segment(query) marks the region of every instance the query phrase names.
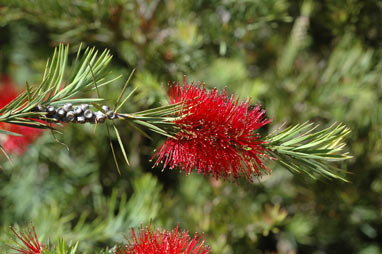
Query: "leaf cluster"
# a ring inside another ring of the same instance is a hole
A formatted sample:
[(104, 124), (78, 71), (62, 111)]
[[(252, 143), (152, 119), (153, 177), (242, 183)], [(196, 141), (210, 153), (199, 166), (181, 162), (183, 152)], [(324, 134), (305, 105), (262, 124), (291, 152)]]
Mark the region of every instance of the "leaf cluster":
[(68, 62), (68, 52), (69, 46), (60, 45), (54, 52), (52, 59), (47, 61), (45, 71), (41, 83), (36, 87), (32, 87), (26, 82), (27, 89), (19, 95), (7, 105), (0, 109), (0, 122), (21, 125), (36, 128), (52, 128), (45, 122), (37, 121), (33, 119), (47, 119), (44, 112), (39, 112), (37, 105), (46, 106), (50, 105), (55, 106), (61, 106), (66, 103), (70, 103), (74, 104), (83, 103), (98, 102), (104, 100), (101, 98), (72, 98), (82, 91), (96, 83), (100, 86), (106, 85), (114, 81), (112, 80), (105, 81), (105, 76), (106, 68), (112, 57), (106, 49), (99, 57), (95, 48), (87, 48), (80, 59), (81, 48), (78, 50), (77, 55), (67, 79), (63, 79), (66, 75)]
[(292, 172), (299, 173), (303, 172), (314, 178), (319, 175), (331, 178), (335, 178), (347, 181), (337, 173), (338, 169), (329, 162), (339, 161), (351, 158), (346, 152), (341, 152), (345, 145), (342, 141), (350, 133), (350, 129), (341, 124), (333, 125), (320, 131), (314, 131), (319, 126), (312, 123), (305, 123), (291, 126), (279, 132), (272, 134), (265, 138), (267, 142), (265, 146), (270, 150), (269, 154), (275, 158), (283, 166)]

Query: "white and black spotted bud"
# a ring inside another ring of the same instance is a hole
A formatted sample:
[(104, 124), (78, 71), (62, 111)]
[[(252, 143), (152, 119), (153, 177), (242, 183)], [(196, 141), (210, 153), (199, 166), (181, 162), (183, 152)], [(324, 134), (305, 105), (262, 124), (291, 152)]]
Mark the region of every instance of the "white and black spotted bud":
[(49, 115), (54, 115), (52, 114), (56, 113), (54, 106), (51, 106), (51, 105), (47, 107), (47, 111)]
[(45, 107), (40, 104), (38, 105), (37, 106), (37, 111), (40, 112), (46, 112), (46, 111)]
[(72, 106), (74, 106), (70, 103), (65, 103), (63, 107), (63, 109), (67, 112), (71, 110), (72, 110)]
[(105, 105), (103, 105), (102, 108), (105, 112), (108, 112), (110, 110), (109, 106)]
[(83, 116), (87, 119), (91, 119), (93, 116), (93, 112), (92, 111), (88, 109), (89, 110), (86, 110), (83, 114)]
[(83, 116), (77, 116), (76, 122), (77, 121), (79, 123), (85, 123), (85, 117)]
[(116, 118), (116, 114), (112, 111), (107, 111), (107, 113), (106, 113), (108, 118), (111, 120), (115, 119)]
[(66, 112), (63, 108), (61, 108), (61, 107), (57, 109), (57, 112), (58, 116), (62, 117), (65, 116)]
[(81, 115), (83, 111), (81, 107), (75, 107), (74, 110), (74, 114), (78, 116), (79, 115)]
[(85, 110), (89, 109), (89, 105), (87, 104), (83, 104), (79, 107), (81, 107), (82, 111), (87, 111)]
[(67, 121), (73, 122), (75, 119), (76, 118), (74, 112), (72, 111), (70, 111), (66, 113), (66, 117)]
[(40, 105), (36, 106), (34, 110), (42, 112), (48, 112), (48, 116), (53, 120), (51, 121), (62, 122), (84, 123), (88, 122), (93, 124), (96, 123), (104, 123), (108, 119), (112, 120), (120, 117), (114, 112), (106, 105), (101, 106), (103, 111), (92, 112), (89, 108), (89, 104), (82, 104), (78, 106), (74, 106), (70, 103), (66, 103), (61, 107), (56, 108), (51, 105), (44, 107)]
[(100, 111), (99, 111), (97, 112), (96, 113), (96, 120), (98, 123), (102, 123), (105, 122), (106, 116), (105, 114)]

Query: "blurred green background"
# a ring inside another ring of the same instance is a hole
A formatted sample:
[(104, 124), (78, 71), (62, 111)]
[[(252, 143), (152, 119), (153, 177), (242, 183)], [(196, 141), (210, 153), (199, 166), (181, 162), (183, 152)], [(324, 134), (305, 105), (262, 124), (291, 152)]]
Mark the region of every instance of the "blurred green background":
[[(102, 0), (96, 1), (84, 0), (8, 1), (0, 0), (0, 74), (8, 74), (22, 89), (25, 82), (40, 83), (46, 60), (60, 42), (70, 43), (73, 54), (81, 43), (101, 49), (109, 48), (114, 56), (110, 69), (113, 77), (122, 74), (124, 78), (101, 90), (101, 95), (114, 102), (130, 72), (136, 68), (129, 90), (138, 87), (137, 91), (123, 109), (126, 113), (166, 104), (166, 96), (163, 87), (168, 81), (188, 79), (206, 81), (208, 87), (223, 89), (262, 104), (273, 121), (263, 134), (278, 128), (282, 123), (295, 124), (309, 120), (326, 127), (336, 121), (342, 122), (353, 130), (346, 141), (353, 157), (338, 166), (348, 171), (349, 183), (322, 179), (314, 180), (304, 175), (295, 175), (269, 162), (273, 175), (262, 178), (252, 184), (245, 181), (230, 183), (194, 174), (187, 176), (177, 170), (161, 171), (160, 167), (152, 168), (153, 149), (165, 140), (154, 133), (151, 141), (120, 123), (118, 127), (127, 149), (131, 166), (123, 166), (123, 156), (116, 144), (117, 155), (122, 167), (121, 175), (116, 171), (105, 126), (99, 126), (94, 134), (92, 126), (67, 125), (59, 139), (70, 147), (69, 153), (48, 131), (32, 145), (23, 156), (12, 156), (13, 165), (1, 157), (0, 184), (0, 241), (5, 244), (11, 239), (8, 226), (33, 223), (43, 243), (61, 236), (68, 240), (80, 240), (80, 249), (85, 253), (92, 253), (123, 241), (122, 233), (128, 234), (130, 228), (148, 224), (169, 229), (177, 225), (192, 232), (205, 232), (204, 236), (215, 254), (270, 253), (351, 253), (372, 254), (382, 253), (382, 2), (378, 0), (326, 0), (318, 1), (288, 0), (197, 0), (193, 1), (159, 0)], [(7, 249), (2, 243), (0, 249), (4, 253)], [(111, 139), (117, 144), (116, 136)]]

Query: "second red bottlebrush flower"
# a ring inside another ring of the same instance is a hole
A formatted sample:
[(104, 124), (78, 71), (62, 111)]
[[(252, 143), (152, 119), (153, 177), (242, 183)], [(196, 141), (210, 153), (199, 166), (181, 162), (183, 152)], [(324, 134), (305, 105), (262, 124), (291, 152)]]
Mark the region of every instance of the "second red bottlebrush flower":
[(264, 153), (266, 149), (262, 146), (265, 142), (260, 139), (258, 129), (271, 122), (265, 115), (265, 111), (258, 105), (252, 107), (249, 100), (241, 101), (236, 97), (214, 89), (207, 91), (202, 83), (189, 84), (184, 80), (183, 86), (179, 82), (171, 84), (168, 96), (171, 104), (183, 103), (184, 107), (174, 122), (179, 130), (175, 138), (170, 138), (159, 148), (154, 156), (157, 158), (155, 165), (162, 162), (164, 168), (168, 166), (172, 169), (178, 167), (189, 174), (193, 169), (205, 175), (212, 175), (216, 178), (222, 177), (226, 178), (232, 176), (236, 178), (242, 175), (252, 180), (254, 175), (258, 176), (270, 170), (263, 164), (263, 159), (269, 157)]
[[(43, 130), (24, 126), (18, 125), (14, 125), (0, 122), (0, 129), (5, 129), (17, 133), (24, 135), (22, 136), (10, 136), (0, 135), (0, 143), (4, 148), (6, 152), (10, 153), (14, 153), (18, 155), (22, 155), (27, 149), (28, 145), (34, 142), (43, 132)], [(17, 97), (18, 93), (13, 82), (11, 78), (3, 74), (0, 79), (0, 109), (5, 106)]]
[(21, 243), (17, 243), (16, 247), (9, 246), (14, 250), (15, 250), (19, 253), (26, 254), (41, 254), (44, 249), (44, 247), (39, 241), (34, 227), (29, 228), (26, 232), (17, 232), (14, 228), (10, 228), (18, 239), (22, 242)]
[(200, 240), (202, 236), (198, 237), (196, 233), (192, 239), (189, 235), (187, 231), (179, 232), (177, 226), (175, 230), (170, 231), (162, 230), (157, 230), (153, 231), (150, 226), (145, 228), (141, 226), (138, 230), (137, 235), (134, 229), (132, 229), (132, 234), (130, 239), (126, 238), (128, 243), (124, 246), (117, 248), (115, 254), (210, 254), (210, 248), (203, 243), (205, 242)]

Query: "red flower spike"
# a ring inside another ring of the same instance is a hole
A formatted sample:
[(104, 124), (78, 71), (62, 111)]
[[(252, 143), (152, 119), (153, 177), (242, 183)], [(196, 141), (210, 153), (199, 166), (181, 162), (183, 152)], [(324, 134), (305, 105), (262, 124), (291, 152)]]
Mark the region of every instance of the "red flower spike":
[(204, 241), (201, 241), (202, 235), (198, 238), (197, 234), (191, 239), (187, 231), (179, 232), (177, 226), (175, 230), (170, 231), (162, 230), (151, 231), (151, 226), (144, 228), (141, 226), (136, 233), (132, 228), (131, 240), (125, 237), (127, 241), (127, 245), (117, 248), (114, 254), (206, 254), (210, 253), (210, 248), (204, 245)]
[(235, 179), (242, 175), (252, 180), (253, 175), (260, 176), (263, 171), (271, 172), (264, 164), (262, 160), (270, 157), (265, 154), (266, 149), (262, 146), (265, 142), (260, 139), (260, 135), (257, 130), (272, 121), (265, 117), (265, 111), (258, 105), (251, 107), (250, 100), (241, 101), (235, 96), (227, 96), (225, 91), (220, 93), (216, 88), (208, 92), (202, 83), (189, 84), (184, 80), (183, 86), (175, 82), (170, 86), (168, 96), (172, 104), (183, 102), (185, 107), (174, 122), (179, 129), (175, 139), (170, 138), (158, 148), (153, 158), (157, 158), (155, 164), (163, 163), (163, 169), (168, 166), (172, 169), (177, 166), (189, 174), (194, 169), (205, 175), (214, 175), (216, 179), (221, 177), (226, 178), (232, 175)]
[(44, 251), (44, 246), (40, 244), (34, 227), (32, 227), (32, 231), (30, 228), (26, 233), (20, 232), (19, 233), (12, 227), (10, 227), (10, 228), (18, 239), (23, 243), (17, 243), (17, 247), (14, 247), (10, 246), (12, 249), (24, 254), (42, 254), (43, 249)]
[[(14, 153), (18, 155), (22, 155), (26, 150), (29, 144), (33, 143), (35, 139), (36, 139), (42, 134), (43, 130), (24, 126), (7, 124), (8, 123), (0, 123), (0, 129), (5, 129), (17, 133), (24, 135), (22, 136), (5, 136), (3, 140), (2, 145), (6, 151), (10, 153)], [(2, 75), (0, 82), (0, 108), (3, 108), (5, 106), (15, 98), (16, 98), (18, 94), (12, 81), (8, 76)]]
[(2, 75), (0, 79), (0, 84), (2, 84), (2, 86), (0, 86), (0, 109), (2, 108), (10, 102), (15, 98), (16, 98), (18, 94), (14, 87), (13, 83), (10, 77), (5, 75)]

